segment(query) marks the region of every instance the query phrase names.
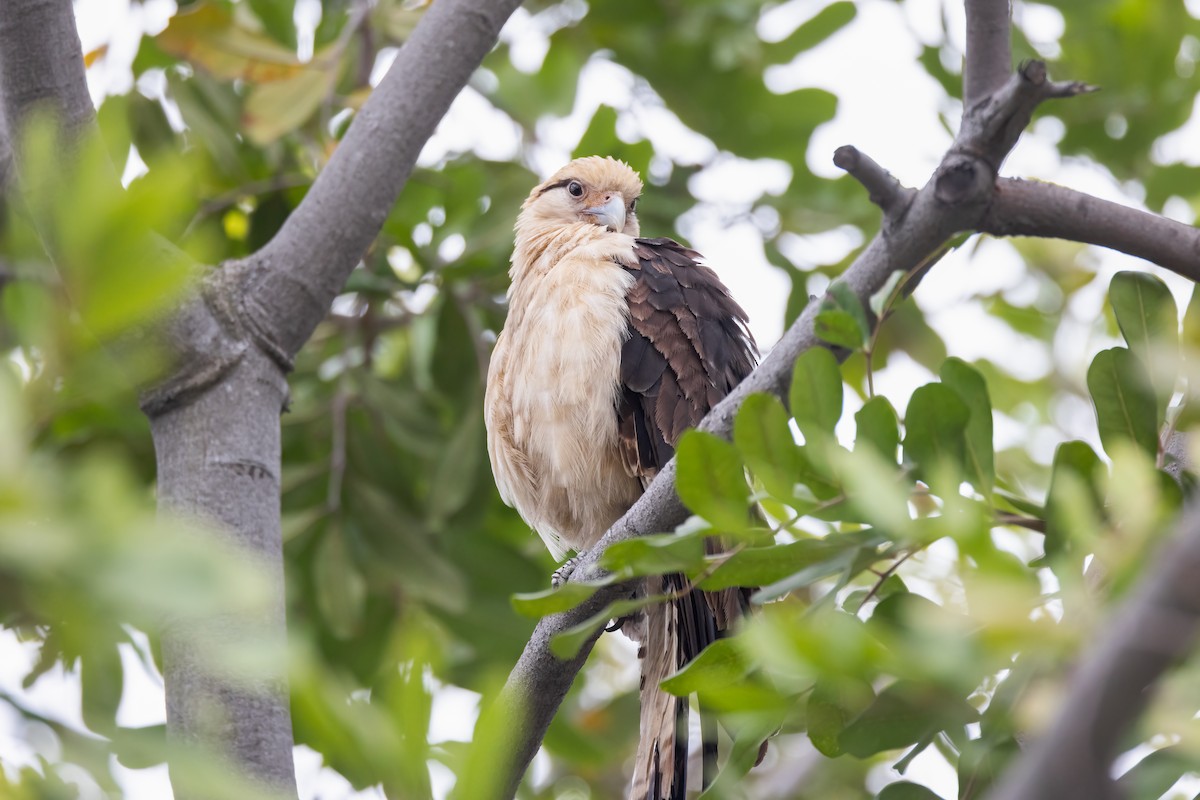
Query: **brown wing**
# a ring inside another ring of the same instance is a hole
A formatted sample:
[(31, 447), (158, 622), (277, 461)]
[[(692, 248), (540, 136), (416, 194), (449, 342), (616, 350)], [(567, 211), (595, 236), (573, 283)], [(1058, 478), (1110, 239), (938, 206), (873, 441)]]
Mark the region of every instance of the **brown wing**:
[[(622, 453), (627, 469), (647, 484), (672, 457), (682, 432), (694, 426), (753, 369), (757, 353), (744, 313), (712, 270), (698, 263), (699, 254), (670, 239), (636, 239), (634, 249), (638, 264), (627, 269), (637, 277), (627, 294), (630, 314), (629, 335), (622, 348), (621, 369), (622, 394), (617, 409)], [(659, 682), (694, 658), (745, 611), (748, 592), (735, 588), (715, 592), (687, 591), (687, 578), (681, 574), (648, 579), (647, 591), (677, 595), (671, 603), (646, 609), (646, 638), (638, 652), (642, 656), (641, 733), (631, 796), (641, 800), (674, 800), (686, 796), (687, 702), (658, 690)], [(716, 754), (715, 732), (702, 723), (704, 783), (707, 787)], [(708, 543), (710, 552), (721, 548), (713, 538)]]
[(747, 325), (747, 316), (712, 270), (698, 262), (701, 255), (668, 238), (635, 240), (636, 267), (627, 267), (637, 278), (627, 295), (630, 313), (629, 336), (622, 348), (621, 367), (622, 396), (617, 410), (622, 451), (628, 469), (647, 483), (669, 461), (683, 431), (694, 426), (752, 370), (758, 353)]

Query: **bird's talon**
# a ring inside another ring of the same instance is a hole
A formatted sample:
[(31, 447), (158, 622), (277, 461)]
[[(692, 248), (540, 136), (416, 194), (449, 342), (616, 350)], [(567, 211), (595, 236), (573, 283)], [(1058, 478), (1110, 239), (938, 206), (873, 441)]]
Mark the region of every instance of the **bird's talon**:
[(551, 580), (552, 588), (557, 589), (566, 583), (577, 567), (581, 558), (584, 553), (580, 553), (575, 556), (571, 557), (552, 573)]

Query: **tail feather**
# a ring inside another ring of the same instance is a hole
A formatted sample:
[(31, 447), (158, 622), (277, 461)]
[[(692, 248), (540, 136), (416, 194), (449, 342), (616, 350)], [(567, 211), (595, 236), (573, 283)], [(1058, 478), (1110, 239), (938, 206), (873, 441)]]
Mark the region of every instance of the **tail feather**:
[[(631, 800), (684, 800), (686, 794), (687, 736), (687, 701), (662, 691), (658, 685), (677, 670), (679, 665), (679, 634), (674, 604), (660, 604), (645, 608), (643, 636), (639, 651), (641, 670), (640, 702), (641, 706), (640, 735), (630, 796)], [(665, 580), (648, 579), (659, 585), (656, 594), (666, 590)]]
[[(666, 693), (659, 688), (660, 682), (695, 658), (723, 633), (720, 621), (740, 617), (741, 607), (736, 590), (710, 593), (688, 588), (686, 576), (674, 574), (648, 580), (647, 593), (676, 595), (674, 600), (645, 609), (645, 626), (639, 653), (641, 664), (641, 734), (630, 796), (631, 800), (683, 800), (686, 795), (688, 748), (688, 701)], [(716, 772), (716, 724), (701, 717), (703, 786), (708, 786)]]
[(712, 714), (705, 714), (704, 709), (698, 706), (698, 710), (700, 718), (702, 751), (702, 790), (707, 789), (716, 778), (718, 750), (718, 739), (716, 719)]

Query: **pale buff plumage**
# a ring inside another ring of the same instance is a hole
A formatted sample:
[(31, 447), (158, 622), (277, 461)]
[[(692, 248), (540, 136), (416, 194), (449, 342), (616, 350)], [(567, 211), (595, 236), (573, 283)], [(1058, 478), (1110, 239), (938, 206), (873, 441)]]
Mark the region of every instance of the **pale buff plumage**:
[[(618, 452), (614, 406), (619, 385), (620, 349), (627, 330), (628, 312), (625, 295), (633, 279), (620, 263), (629, 263), (638, 229), (635, 215), (628, 216), (622, 231), (614, 232), (578, 215), (577, 206), (587, 207), (611, 194), (620, 194), (626, 204), (637, 199), (642, 187), (635, 172), (611, 159), (594, 158), (576, 161), (533, 190), (517, 223), (509, 295), (510, 313), (492, 356), (485, 405), (489, 453), (500, 494), (541, 537), (557, 560), (569, 550), (587, 550), (641, 495), (641, 482), (626, 471)], [(575, 200), (564, 190), (542, 191), (569, 175), (586, 184), (589, 195)]]

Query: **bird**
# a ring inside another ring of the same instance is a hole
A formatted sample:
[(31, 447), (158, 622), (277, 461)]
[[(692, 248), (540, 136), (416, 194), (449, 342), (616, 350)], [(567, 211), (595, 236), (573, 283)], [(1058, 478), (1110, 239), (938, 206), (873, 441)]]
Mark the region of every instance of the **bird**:
[[(499, 494), (540, 537), (556, 560), (589, 550), (633, 504), (672, 457), (682, 434), (694, 426), (754, 368), (758, 353), (745, 313), (699, 253), (669, 238), (641, 238), (636, 206), (644, 186), (637, 172), (624, 162), (603, 155), (573, 160), (531, 190), (516, 220), (507, 317), (490, 359), (484, 406), (489, 456)], [(688, 701), (663, 692), (658, 684), (697, 656), (702, 649), (728, 632), (747, 611), (749, 591), (737, 588), (707, 593), (691, 587), (683, 574), (649, 577), (639, 591), (672, 599), (644, 608), (639, 621), (621, 628), (640, 644), (640, 734), (629, 797), (638, 800), (682, 800), (687, 792)], [(716, 769), (715, 730), (702, 720), (703, 783), (707, 785)]]

